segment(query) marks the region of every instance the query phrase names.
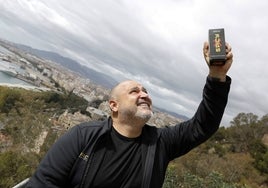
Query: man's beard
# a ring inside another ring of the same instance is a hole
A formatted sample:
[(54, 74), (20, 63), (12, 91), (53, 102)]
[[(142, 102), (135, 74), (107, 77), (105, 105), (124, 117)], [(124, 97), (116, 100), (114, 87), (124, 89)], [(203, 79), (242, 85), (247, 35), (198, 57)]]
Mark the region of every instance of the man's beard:
[(128, 120), (135, 121), (141, 121), (145, 122), (145, 123), (149, 121), (149, 120), (152, 116), (153, 115), (152, 111), (148, 110), (144, 111), (146, 110), (137, 109), (139, 110), (135, 111), (132, 109), (122, 109), (122, 114), (124, 118), (125, 116), (125, 120), (130, 121)]
[(144, 113), (146, 112), (137, 111), (134, 117), (135, 117), (146, 122), (149, 121), (149, 120), (152, 116), (153, 115), (152, 111), (148, 112)]

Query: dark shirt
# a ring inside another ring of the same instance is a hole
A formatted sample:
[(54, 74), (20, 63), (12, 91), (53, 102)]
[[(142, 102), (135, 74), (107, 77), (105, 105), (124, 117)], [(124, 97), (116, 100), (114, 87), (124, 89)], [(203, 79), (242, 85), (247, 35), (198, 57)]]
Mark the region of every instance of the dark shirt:
[(110, 187), (119, 188), (126, 188), (124, 187), (133, 188), (141, 188), (142, 176), (141, 149), (141, 137), (135, 138), (128, 138), (121, 135), (113, 128), (112, 129), (110, 138), (107, 139), (106, 144), (107, 149), (100, 168), (99, 168), (93, 181), (92, 187), (99, 188), (112, 188)]

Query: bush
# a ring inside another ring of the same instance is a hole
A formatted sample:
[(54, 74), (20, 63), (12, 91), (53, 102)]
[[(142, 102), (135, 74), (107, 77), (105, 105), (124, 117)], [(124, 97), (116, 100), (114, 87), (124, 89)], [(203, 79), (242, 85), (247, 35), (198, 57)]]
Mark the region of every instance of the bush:
[(0, 112), (4, 113), (9, 114), (10, 110), (14, 108), (14, 106), (16, 110), (19, 114), (20, 113), (18, 109), (18, 108), (15, 107), (17, 101), (21, 101), (22, 100), (21, 95), (16, 89), (8, 89), (1, 87), (0, 90)]
[(15, 152), (9, 151), (10, 152), (1, 153), (0, 156), (0, 170), (1, 168), (0, 175), (0, 187), (11, 187), (18, 183), (19, 182), (31, 176), (31, 175), (36, 167), (37, 162), (39, 158), (38, 158), (36, 154), (30, 153), (29, 153), (25, 155)]
[(261, 140), (253, 140), (251, 144), (249, 148), (250, 148), (250, 153), (252, 157), (253, 157), (255, 161), (254, 162), (254, 167), (262, 173), (264, 174), (268, 174), (268, 151), (267, 147), (263, 144)]
[(179, 186), (178, 177), (176, 174), (176, 171), (175, 166), (169, 165), (166, 172), (165, 180), (163, 186), (163, 188), (177, 188)]
[(181, 188), (239, 188), (234, 184), (225, 182), (223, 177), (224, 176), (217, 172), (212, 171), (207, 177), (202, 178), (196, 175), (192, 174), (188, 172), (184, 174), (184, 180), (180, 185)]

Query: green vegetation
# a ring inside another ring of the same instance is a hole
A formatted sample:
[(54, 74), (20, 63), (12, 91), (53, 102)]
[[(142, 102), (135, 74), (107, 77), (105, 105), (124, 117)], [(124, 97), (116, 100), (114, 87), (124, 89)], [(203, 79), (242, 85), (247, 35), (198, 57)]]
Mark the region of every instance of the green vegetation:
[[(80, 97), (79, 97), (72, 93), (63, 94), (50, 91), (46, 92), (40, 92), (14, 88), (0, 87), (0, 166), (0, 187), (11, 187), (26, 178), (31, 176), (42, 158), (48, 149), (60, 135), (64, 133), (67, 130), (57, 130), (53, 124), (54, 120), (66, 110), (70, 112), (85, 111), (87, 106), (87, 101)], [(36, 150), (36, 142), (45, 131), (47, 134), (39, 150)]]
[[(268, 187), (268, 148), (263, 141), (264, 135), (268, 135), (268, 115), (263, 116), (260, 120), (256, 115), (249, 113), (239, 113), (231, 123), (229, 128), (221, 127), (215, 135), (206, 142), (193, 150), (186, 155), (173, 161), (168, 168), (164, 188), (170, 188), (175, 187), (182, 188), (251, 188)], [(173, 184), (169, 182), (174, 182)]]
[[(260, 118), (251, 113), (240, 113), (234, 118), (229, 127), (221, 127), (215, 135), (205, 143), (191, 151), (186, 155), (171, 162), (167, 170), (164, 188), (251, 188), (268, 187), (268, 151), (267, 144), (263, 140), (265, 134), (268, 135), (268, 114)], [(42, 158), (50, 146), (54, 143), (56, 139), (66, 131), (65, 129), (59, 129), (55, 126), (55, 122), (60, 115), (67, 110), (73, 113), (79, 111), (86, 114), (87, 101), (77, 96), (73, 93), (40, 92), (4, 87), (0, 87), (0, 187), (11, 187), (22, 180), (31, 176)], [(36, 151), (36, 142), (44, 135), (41, 147)], [(93, 101), (91, 106), (98, 106), (101, 101)]]
[(22, 154), (18, 152), (8, 151), (9, 152), (4, 152), (0, 154), (0, 164), (1, 174), (0, 183), (0, 187), (11, 187), (11, 186), (16, 184), (22, 180), (22, 178), (30, 177), (36, 167), (36, 165), (39, 161), (39, 157), (34, 153), (33, 152), (29, 152), (25, 154)]

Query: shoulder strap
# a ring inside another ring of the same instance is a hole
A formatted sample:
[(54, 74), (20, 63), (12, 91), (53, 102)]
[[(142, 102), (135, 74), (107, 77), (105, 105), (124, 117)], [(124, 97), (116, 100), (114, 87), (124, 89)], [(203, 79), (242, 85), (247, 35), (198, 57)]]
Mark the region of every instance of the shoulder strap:
[(150, 186), (151, 179), (152, 175), (153, 168), (155, 155), (154, 155), (155, 153), (156, 143), (153, 144), (148, 147), (148, 149), (146, 157), (144, 172), (142, 183), (142, 188), (149, 188)]
[(144, 140), (144, 146), (142, 147), (147, 147), (147, 152), (145, 160), (143, 177), (142, 182), (142, 184), (141, 188), (150, 188), (151, 178), (152, 180), (152, 175), (154, 164), (155, 154), (157, 141), (158, 135), (157, 130), (155, 127), (151, 127), (147, 125), (145, 127), (143, 136)]

